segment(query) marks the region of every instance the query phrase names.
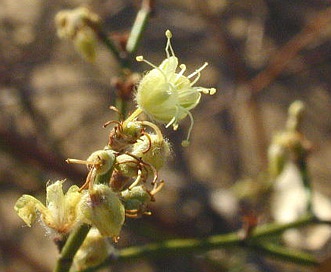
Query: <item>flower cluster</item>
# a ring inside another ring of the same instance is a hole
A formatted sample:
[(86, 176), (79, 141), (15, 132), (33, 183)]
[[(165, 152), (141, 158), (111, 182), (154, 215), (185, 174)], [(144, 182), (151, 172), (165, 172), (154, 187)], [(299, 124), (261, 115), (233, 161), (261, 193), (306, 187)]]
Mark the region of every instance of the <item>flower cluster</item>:
[[(29, 227), (35, 221), (38, 216), (47, 228), (61, 234), (66, 234), (82, 222), (96, 227), (102, 236), (111, 237), (116, 241), (119, 235), (126, 216), (133, 217), (139, 217), (145, 214), (150, 214), (147, 208), (148, 204), (154, 200), (154, 195), (163, 187), (163, 181), (158, 181), (158, 171), (163, 165), (170, 153), (170, 144), (163, 137), (158, 127), (147, 121), (134, 120), (129, 122), (119, 122), (112, 128), (108, 145), (102, 150), (95, 151), (85, 160), (67, 159), (68, 163), (86, 164), (89, 170), (85, 183), (80, 188), (73, 184), (64, 195), (62, 187), (63, 181), (58, 181), (47, 186), (46, 206), (30, 195), (24, 195), (18, 199), (14, 209)], [(148, 132), (146, 127), (152, 128), (152, 132)], [(118, 144), (112, 145), (122, 141), (117, 151)]]
[(100, 19), (98, 15), (92, 12), (88, 9), (84, 7), (80, 7), (72, 10), (65, 10), (61, 11), (56, 15), (55, 20), (56, 25), (57, 29), (57, 33), (60, 38), (72, 41), (76, 49), (86, 60), (90, 61), (94, 61), (96, 56), (96, 52), (97, 36), (95, 30), (99, 27), (100, 23)]
[[(58, 181), (47, 184), (46, 206), (31, 195), (24, 195), (17, 200), (15, 210), (28, 226), (35, 222), (38, 217), (47, 229), (62, 235), (67, 234), (81, 224), (89, 224), (92, 229), (77, 255), (75, 260), (79, 267), (84, 267), (99, 261), (107, 255), (109, 248), (103, 237), (110, 237), (116, 242), (119, 236), (126, 217), (136, 218), (145, 215), (149, 215), (148, 205), (155, 200), (155, 196), (163, 187), (164, 181), (159, 179), (159, 171), (164, 165), (171, 152), (170, 144), (163, 136), (158, 125), (152, 122), (138, 119), (141, 113), (145, 113), (154, 121), (166, 124), (166, 128), (172, 125), (175, 130), (179, 122), (187, 116), (191, 118), (191, 124), (187, 138), (184, 142), (187, 146), (189, 137), (193, 124), (193, 118), (190, 110), (196, 107), (200, 100), (201, 93), (215, 94), (214, 88), (194, 87), (207, 63), (188, 76), (183, 76), (187, 66), (180, 64), (180, 71), (177, 71), (178, 62), (171, 45), (171, 32), (167, 30), (166, 58), (158, 67), (138, 56), (138, 61), (144, 61), (154, 68), (141, 79), (137, 87), (136, 94), (137, 109), (124, 121), (108, 121), (103, 127), (111, 126), (107, 145), (103, 149), (93, 152), (86, 160), (68, 159), (68, 163), (84, 164), (89, 168), (85, 183), (80, 187), (72, 185), (65, 194), (62, 187), (64, 181)], [(80, 9), (73, 12), (66, 11), (58, 15), (59, 35), (68, 38), (75, 39), (80, 31), (87, 31), (86, 21), (97, 24), (97, 19), (92, 16), (84, 9)], [(97, 254), (89, 249), (95, 247), (100, 242), (104, 247), (103, 253)]]

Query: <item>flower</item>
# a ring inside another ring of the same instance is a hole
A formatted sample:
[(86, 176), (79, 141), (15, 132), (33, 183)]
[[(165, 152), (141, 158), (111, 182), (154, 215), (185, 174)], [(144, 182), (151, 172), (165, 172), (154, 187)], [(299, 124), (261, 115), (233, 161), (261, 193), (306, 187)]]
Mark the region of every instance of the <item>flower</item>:
[(183, 144), (187, 145), (191, 130), (194, 122), (193, 117), (190, 111), (198, 105), (202, 93), (213, 95), (217, 90), (213, 88), (194, 87), (200, 76), (200, 72), (209, 64), (205, 63), (194, 72), (187, 76), (183, 76), (186, 70), (186, 65), (182, 64), (178, 65), (181, 70), (177, 71), (178, 63), (178, 59), (175, 55), (170, 41), (172, 36), (171, 32), (168, 29), (165, 33), (167, 38), (166, 51), (166, 59), (158, 66), (155, 65), (144, 59), (143, 56), (138, 56), (136, 61), (143, 61), (153, 67), (141, 80), (137, 88), (136, 97), (136, 101), (139, 109), (143, 111), (153, 120), (166, 124), (166, 127), (173, 126), (174, 129), (177, 129), (179, 121), (189, 116), (191, 123), (187, 137)]
[(39, 215), (45, 226), (58, 232), (59, 233), (68, 233), (80, 222), (80, 218), (78, 210), (78, 204), (82, 195), (79, 191), (78, 186), (74, 185), (70, 187), (66, 194), (63, 193), (62, 185), (65, 180), (59, 180), (54, 183), (47, 185), (46, 206), (42, 204), (39, 200), (30, 195), (22, 195), (17, 201), (14, 208), (18, 215), (30, 228), (32, 223), (34, 223)]

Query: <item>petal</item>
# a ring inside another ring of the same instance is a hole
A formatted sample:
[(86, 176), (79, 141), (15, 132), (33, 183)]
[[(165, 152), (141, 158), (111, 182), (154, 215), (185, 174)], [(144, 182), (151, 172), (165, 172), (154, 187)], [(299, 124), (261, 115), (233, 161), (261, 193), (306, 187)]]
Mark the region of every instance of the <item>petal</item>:
[(189, 87), (190, 88), (180, 90), (178, 96), (179, 103), (181, 107), (185, 108), (186, 110), (190, 110), (197, 106), (197, 105), (199, 102), (201, 97), (201, 93), (196, 90), (195, 88)]
[(62, 187), (64, 180), (61, 180), (47, 186), (46, 193), (47, 191), (46, 201), (46, 205), (49, 212), (48, 216), (44, 215), (42, 220), (46, 220), (45, 224), (46, 224), (51, 227), (55, 227), (54, 224), (58, 226), (63, 224), (64, 223), (65, 213), (65, 199)]
[(65, 195), (65, 219), (68, 224), (73, 225), (79, 221), (81, 220), (79, 212), (78, 205), (82, 197), (82, 193), (79, 192), (79, 187), (75, 185), (74, 185), (69, 188), (69, 189)]
[(177, 57), (173, 56), (170, 56), (170, 57), (166, 59), (161, 63), (159, 67), (163, 72), (166, 76), (169, 81), (170, 79), (170, 77), (174, 75), (176, 70), (178, 66), (178, 61)]
[(32, 223), (34, 223), (37, 217), (37, 211), (42, 212), (46, 212), (47, 208), (38, 200), (32, 196), (30, 195), (22, 195), (17, 201), (14, 208), (20, 218), (21, 218), (30, 228)]

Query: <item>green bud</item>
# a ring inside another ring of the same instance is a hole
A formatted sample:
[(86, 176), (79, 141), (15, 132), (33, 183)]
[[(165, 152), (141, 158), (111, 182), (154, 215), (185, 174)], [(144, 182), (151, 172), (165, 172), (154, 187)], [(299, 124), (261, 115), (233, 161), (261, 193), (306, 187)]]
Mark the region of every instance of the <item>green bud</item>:
[(139, 162), (133, 157), (127, 154), (122, 154), (116, 157), (116, 162), (115, 169), (123, 175), (123, 176), (128, 177), (133, 177), (137, 176), (139, 167)]
[(72, 10), (63, 10), (58, 13), (55, 18), (57, 33), (60, 38), (72, 40), (77, 50), (86, 60), (90, 61), (94, 61), (96, 53), (97, 36), (96, 31), (99, 27), (100, 23), (100, 19), (98, 15), (92, 12), (88, 9), (84, 7), (80, 7)]
[(284, 169), (287, 159), (286, 149), (282, 146), (276, 143), (272, 143), (274, 144), (271, 144), (268, 150), (268, 169), (270, 176), (270, 177), (275, 178), (279, 176), (282, 172)]
[(165, 139), (156, 134), (146, 134), (141, 137), (140, 140), (135, 143), (132, 149), (132, 154), (138, 157), (142, 158), (143, 161), (153, 166), (157, 170), (163, 167), (164, 164), (171, 154), (171, 150), (169, 142)]
[(128, 189), (122, 192), (121, 191), (122, 200), (124, 204), (128, 216), (136, 217), (140, 216), (146, 212), (147, 205), (152, 201), (153, 197), (150, 192), (148, 192), (146, 188), (144, 186), (140, 185), (141, 186), (136, 186), (131, 189)]
[(152, 200), (152, 196), (151, 195), (146, 189), (144, 186), (140, 185), (141, 186), (136, 186), (131, 189), (124, 190), (121, 194), (123, 202), (126, 210), (139, 210), (142, 208), (141, 207), (145, 206)]
[(102, 184), (95, 184), (85, 195), (82, 199), (80, 205), (80, 209), (85, 219), (86, 223), (90, 224), (98, 229), (103, 236), (112, 237), (115, 241), (118, 237), (125, 219), (125, 212), (124, 207), (119, 198), (117, 194), (112, 191), (111, 188), (106, 185)]
[(98, 175), (102, 175), (106, 173), (112, 168), (115, 161), (115, 152), (109, 149), (104, 149), (106, 150), (99, 150), (92, 153), (87, 160), (87, 163), (93, 166), (96, 170), (96, 174)]
[(94, 32), (94, 31), (89, 28), (82, 28), (76, 35), (74, 39), (73, 40), (76, 50), (84, 57), (84, 59), (90, 62), (94, 62), (96, 58), (97, 37)]
[(302, 119), (305, 108), (304, 102), (296, 100), (298, 101), (294, 101), (290, 106), (288, 110), (288, 118), (286, 126), (288, 131), (300, 131), (300, 127), (302, 122)]
[(91, 228), (86, 237), (82, 245), (77, 252), (74, 258), (74, 262), (76, 266), (79, 271), (95, 266), (103, 262), (109, 255), (113, 251), (113, 247), (110, 243), (107, 238), (102, 236), (99, 231), (95, 228)]

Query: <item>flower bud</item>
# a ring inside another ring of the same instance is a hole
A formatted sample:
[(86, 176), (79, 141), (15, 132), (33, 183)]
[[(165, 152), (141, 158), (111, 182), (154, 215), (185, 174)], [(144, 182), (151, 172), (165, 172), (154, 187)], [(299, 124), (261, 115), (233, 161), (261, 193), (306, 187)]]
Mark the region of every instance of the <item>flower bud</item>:
[(63, 10), (58, 13), (55, 18), (55, 21), (57, 29), (57, 33), (60, 38), (72, 40), (77, 50), (86, 60), (91, 61), (95, 60), (96, 51), (97, 35), (95, 31), (100, 25), (100, 19), (98, 15), (93, 13), (88, 9), (84, 7), (80, 7), (72, 10)]
[(103, 262), (109, 256), (113, 249), (113, 247), (110, 243), (107, 238), (102, 236), (99, 231), (95, 228), (91, 228), (86, 237), (82, 245), (77, 252), (74, 258), (74, 262), (76, 266), (79, 271), (95, 266)]
[(87, 160), (87, 164), (88, 163), (93, 166), (96, 170), (96, 174), (98, 175), (102, 175), (106, 173), (112, 168), (115, 161), (115, 154), (112, 150), (108, 149), (104, 149), (106, 150), (99, 150), (92, 153)]
[(163, 166), (165, 162), (169, 157), (171, 153), (170, 143), (165, 139), (155, 134), (146, 134), (141, 137), (140, 140), (135, 143), (132, 149), (132, 154), (138, 157), (142, 158), (143, 161), (153, 166), (157, 171)]
[(74, 45), (78, 53), (80, 53), (85, 59), (86, 60), (90, 62), (94, 62), (96, 58), (97, 38), (96, 34), (89, 28), (82, 28), (76, 35), (74, 39), (73, 38)]
[(89, 191), (82, 199), (80, 205), (80, 209), (85, 219), (86, 223), (90, 224), (98, 229), (103, 236), (111, 237), (116, 240), (120, 232), (125, 219), (125, 213), (123, 205), (119, 199), (118, 195), (111, 190), (107, 185), (101, 184), (95, 184)]
[(152, 198), (151, 194), (147, 191), (145, 187), (141, 185), (137, 186), (136, 186), (131, 189), (123, 190), (125, 191), (121, 192), (122, 199), (124, 203), (125, 209), (130, 210), (140, 210), (141, 208), (142, 207), (147, 205), (152, 199)]
[(270, 177), (275, 178), (279, 176), (282, 172), (284, 169), (286, 162), (287, 158), (286, 149), (282, 146), (276, 143), (272, 143), (274, 144), (271, 144), (268, 150), (268, 169)]
[(128, 189), (122, 192), (121, 194), (124, 205), (126, 211), (128, 216), (136, 217), (140, 216), (146, 212), (147, 205), (151, 202), (153, 198), (150, 192), (148, 192), (146, 188), (144, 186), (140, 185), (132, 188), (133, 189)]
[(123, 121), (125, 122), (110, 121), (104, 125), (104, 127), (111, 123), (117, 123), (117, 127), (116, 125), (110, 132), (108, 146), (112, 149), (116, 151), (120, 152), (128, 148), (130, 145), (135, 143), (139, 138), (142, 134), (143, 128), (140, 122), (134, 121)]
[(127, 154), (122, 154), (116, 157), (116, 163), (115, 170), (116, 170), (126, 177), (133, 177), (137, 176), (139, 167), (139, 161), (133, 157)]

